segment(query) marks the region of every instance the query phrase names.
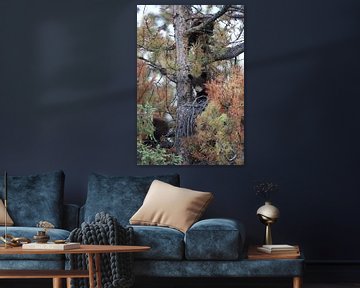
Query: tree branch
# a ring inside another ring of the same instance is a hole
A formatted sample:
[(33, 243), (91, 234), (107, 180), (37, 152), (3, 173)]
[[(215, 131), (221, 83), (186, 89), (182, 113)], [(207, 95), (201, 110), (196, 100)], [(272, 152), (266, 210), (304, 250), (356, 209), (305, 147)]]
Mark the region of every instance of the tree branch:
[(202, 23), (199, 25), (186, 30), (184, 34), (188, 35), (195, 32), (203, 30), (209, 23), (213, 22), (219, 18), (223, 15), (230, 9), (231, 5), (224, 5), (219, 11), (212, 16), (208, 18)]
[(137, 58), (145, 62), (150, 66), (155, 69), (159, 71), (161, 75), (163, 75), (169, 79), (171, 81), (175, 83), (177, 83), (175, 76), (172, 74), (170, 74), (168, 73), (166, 68), (164, 68), (161, 66), (152, 61), (145, 58), (141, 56), (138, 56)]
[(229, 17), (233, 19), (238, 19), (243, 20), (245, 16), (244, 13), (236, 13), (238, 14), (232, 13), (234, 14), (230, 14)]
[(160, 49), (166, 51), (170, 51), (175, 50), (175, 44), (171, 44), (171, 46), (167, 46), (155, 49), (155, 48), (146, 47), (146, 46), (139, 44), (137, 44), (137, 48), (145, 49), (146, 51), (151, 52), (158, 52)]
[(214, 54), (209, 61), (205, 64), (209, 64), (217, 61), (228, 60), (236, 57), (242, 53), (244, 52), (244, 44), (243, 42), (235, 46), (227, 48), (224, 53), (218, 54)]

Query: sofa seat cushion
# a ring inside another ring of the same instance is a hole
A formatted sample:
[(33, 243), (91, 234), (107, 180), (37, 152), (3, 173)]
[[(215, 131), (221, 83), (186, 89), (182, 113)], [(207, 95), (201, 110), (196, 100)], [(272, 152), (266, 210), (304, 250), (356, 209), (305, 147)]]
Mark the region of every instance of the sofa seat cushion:
[[(64, 261), (64, 259), (52, 260), (44, 259), (44, 257), (40, 257), (36, 260), (34, 260), (20, 261), (24, 259), (8, 259), (4, 260), (0, 259), (0, 270), (63, 270), (65, 266)], [(36, 287), (34, 286), (28, 286), (31, 284), (22, 286), (23, 287)], [(17, 287), (19, 286), (15, 286), (11, 285), (10, 287)], [(2, 283), (0, 287), (4, 287)], [(46, 256), (44, 255), (37, 255), (40, 256)], [(57, 255), (60, 256), (62, 255)]]
[[(32, 254), (26, 255), (28, 254), (20, 255), (12, 255), (0, 255), (0, 260), (60, 260), (64, 259), (64, 255), (38, 255)], [(7, 227), (7, 233), (15, 237), (24, 237), (32, 240), (34, 235), (41, 229), (36, 227), (20, 227), (15, 226), (15, 227)], [(50, 237), (50, 241), (59, 240), (63, 240), (67, 239), (70, 233), (69, 231), (61, 229), (50, 229), (46, 232)], [(4, 235), (5, 231), (4, 227), (0, 227), (0, 235)]]
[(148, 252), (134, 253), (135, 259), (167, 260), (182, 260), (184, 257), (184, 234), (181, 232), (175, 229), (165, 227), (151, 226), (132, 226), (134, 230), (134, 245), (148, 246), (152, 247)]
[(238, 259), (242, 251), (245, 238), (245, 231), (242, 224), (232, 219), (226, 219), (219, 218), (215, 219), (210, 219), (202, 220), (194, 224), (187, 232), (185, 236), (185, 258), (188, 260), (234, 260)]
[(88, 185), (88, 191), (83, 213), (84, 213), (84, 221), (89, 222), (93, 221), (96, 213), (105, 212), (115, 217), (121, 225), (125, 226), (129, 224), (129, 220), (134, 213), (140, 208), (152, 182), (156, 179), (177, 186), (179, 186), (180, 179), (178, 174), (171, 175), (149, 176), (140, 177), (132, 176), (114, 176), (102, 175), (93, 173), (89, 176)]
[[(134, 266), (134, 272), (136, 276), (149, 277), (193, 277), (199, 279), (200, 287), (226, 287), (225, 285), (217, 284), (210, 281), (217, 277), (267, 277), (287, 277), (302, 276), (304, 267), (304, 258), (297, 259), (253, 260), (242, 259), (231, 261), (226, 260), (222, 261), (207, 261), (209, 260), (189, 261), (135, 261)], [(210, 285), (206, 285), (201, 279), (201, 277), (209, 277)], [(245, 287), (238, 284), (235, 286), (234, 284), (239, 282), (232, 280), (233, 284), (227, 286), (232, 287)], [(270, 285), (259, 286), (253, 285), (250, 286), (246, 285), (246, 287), (278, 287)], [(222, 283), (220, 279), (215, 283)], [(189, 287), (197, 287), (195, 284)], [(282, 287), (292, 287), (290, 286), (281, 286)], [(169, 284), (168, 286), (173, 287)]]
[[(16, 226), (32, 227), (36, 226), (39, 221), (47, 221), (53, 224), (57, 228), (62, 227), (63, 205), (64, 181), (64, 175), (63, 171), (55, 171), (53, 172), (45, 173), (27, 176), (8, 176), (7, 180), (8, 186), (8, 198), (7, 205), (9, 214)], [(4, 195), (3, 190), (3, 185), (0, 185), (0, 195)], [(3, 176), (0, 176), (0, 184), (4, 181)]]

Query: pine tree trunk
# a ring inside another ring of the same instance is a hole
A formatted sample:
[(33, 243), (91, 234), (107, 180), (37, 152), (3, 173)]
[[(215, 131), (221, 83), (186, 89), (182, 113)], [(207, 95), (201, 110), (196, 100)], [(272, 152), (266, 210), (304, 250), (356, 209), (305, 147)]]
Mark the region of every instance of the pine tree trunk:
[(177, 112), (177, 122), (175, 140), (175, 146), (178, 153), (186, 160), (186, 148), (181, 143), (181, 139), (186, 136), (189, 136), (186, 128), (187, 110), (185, 107), (191, 102), (192, 94), (191, 88), (188, 76), (189, 72), (189, 65), (187, 56), (188, 44), (188, 38), (185, 32), (189, 28), (186, 21), (189, 17), (189, 13), (188, 8), (184, 5), (174, 5), (174, 29), (176, 45), (176, 57), (178, 69), (176, 76), (177, 83), (176, 88)]

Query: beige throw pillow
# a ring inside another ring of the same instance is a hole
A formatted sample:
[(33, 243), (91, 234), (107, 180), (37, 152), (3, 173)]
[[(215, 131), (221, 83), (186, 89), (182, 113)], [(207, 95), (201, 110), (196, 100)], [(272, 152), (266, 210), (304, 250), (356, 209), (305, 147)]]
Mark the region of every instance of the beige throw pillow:
[(136, 213), (130, 218), (130, 224), (139, 225), (165, 226), (177, 229), (185, 233), (191, 225), (199, 219), (209, 204), (213, 197), (212, 193), (206, 192), (200, 192), (188, 189), (176, 187), (158, 180), (154, 180), (151, 185), (142, 205)]
[[(4, 226), (5, 224), (5, 207), (3, 202), (0, 198), (0, 226)], [(11, 218), (7, 212), (6, 216), (7, 214), (7, 225), (10, 226), (14, 225), (14, 223), (12, 219)]]

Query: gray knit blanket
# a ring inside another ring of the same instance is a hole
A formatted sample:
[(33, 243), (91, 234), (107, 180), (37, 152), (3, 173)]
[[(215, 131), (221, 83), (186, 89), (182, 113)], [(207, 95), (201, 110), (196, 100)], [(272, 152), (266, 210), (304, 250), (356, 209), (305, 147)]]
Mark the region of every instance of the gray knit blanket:
[[(125, 228), (120, 225), (115, 218), (103, 212), (102, 212), (95, 215), (95, 221), (90, 223), (83, 222), (80, 228), (74, 229), (70, 234), (69, 241), (74, 242), (79, 242), (83, 244), (112, 245), (133, 245), (133, 231), (132, 227)], [(111, 253), (107, 254), (101, 254), (101, 268), (102, 288), (128, 288), (134, 286), (133, 263), (133, 257), (132, 253)], [(88, 261), (87, 255), (81, 254), (71, 254), (67, 256), (70, 261), (70, 268), (78, 270), (86, 270)], [(89, 288), (88, 279), (79, 279), (72, 279), (71, 286), (73, 288)]]

